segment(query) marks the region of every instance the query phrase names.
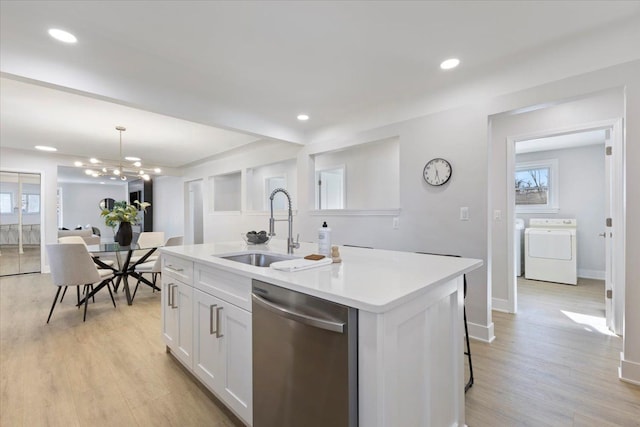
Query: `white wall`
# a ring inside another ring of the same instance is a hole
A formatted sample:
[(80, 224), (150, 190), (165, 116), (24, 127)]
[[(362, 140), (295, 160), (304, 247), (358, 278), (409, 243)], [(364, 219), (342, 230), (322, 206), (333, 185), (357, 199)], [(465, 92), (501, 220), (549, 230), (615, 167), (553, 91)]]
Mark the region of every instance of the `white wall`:
[(605, 183), (604, 168), (605, 156), (604, 141), (602, 145), (594, 145), (575, 148), (544, 151), (516, 155), (516, 162), (526, 162), (551, 159), (558, 159), (559, 169), (559, 212), (555, 214), (534, 214), (516, 213), (517, 217), (525, 219), (525, 226), (528, 226), (530, 218), (577, 218), (577, 265), (579, 277), (604, 279), (605, 271), (605, 243), (603, 238), (597, 235), (604, 231), (605, 211)]
[(158, 231), (164, 231), (166, 238), (185, 235), (185, 222), (183, 205), (184, 197), (184, 185), (182, 177), (165, 176), (155, 177), (153, 184), (154, 218), (154, 229)]
[(106, 198), (111, 198), (117, 201), (128, 200), (127, 186), (119, 185), (107, 185), (83, 183), (62, 183), (57, 184), (62, 190), (62, 208), (63, 226), (68, 229), (73, 229), (79, 226), (84, 228), (89, 224), (100, 229), (101, 233), (101, 239), (104, 241), (113, 241), (114, 233), (112, 229), (105, 225), (104, 218), (100, 216), (101, 211), (99, 207), (100, 201)]

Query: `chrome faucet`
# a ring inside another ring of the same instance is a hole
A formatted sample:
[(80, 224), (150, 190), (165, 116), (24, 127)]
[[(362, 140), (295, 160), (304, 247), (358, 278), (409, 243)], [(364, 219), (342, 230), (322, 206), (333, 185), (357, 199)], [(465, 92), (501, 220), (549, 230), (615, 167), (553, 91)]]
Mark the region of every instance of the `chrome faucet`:
[[(288, 254), (293, 254), (293, 249), (301, 247), (298, 241), (294, 242), (292, 235), (293, 235), (293, 225), (292, 205), (291, 198), (289, 194), (285, 189), (281, 188), (276, 188), (271, 194), (269, 198), (270, 200), (270, 208), (269, 231), (269, 236), (275, 236), (274, 227), (276, 221), (288, 221), (288, 229), (287, 250)], [(283, 193), (287, 197), (288, 201), (288, 219), (275, 219), (273, 212), (273, 204), (274, 196), (279, 192)], [(299, 241), (299, 234), (298, 239)]]

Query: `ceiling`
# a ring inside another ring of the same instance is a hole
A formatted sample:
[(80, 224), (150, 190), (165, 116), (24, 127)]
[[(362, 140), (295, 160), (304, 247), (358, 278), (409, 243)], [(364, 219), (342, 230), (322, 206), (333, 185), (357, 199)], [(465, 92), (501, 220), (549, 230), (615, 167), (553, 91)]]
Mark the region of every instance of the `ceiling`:
[[(366, 112), (374, 118), (381, 108), (399, 108), (448, 87), (456, 87), (481, 75), (498, 71), (522, 58), (523, 54), (533, 55), (565, 42), (640, 21), (640, 1), (471, 1), (379, 2), (281, 1), (90, 1), (1, 1), (0, 6), (1, 146), (29, 149), (36, 143), (56, 146), (62, 154), (116, 158), (117, 125), (128, 127), (123, 136), (125, 151), (159, 166), (176, 167), (188, 165), (225, 151), (263, 138), (298, 143), (305, 143), (311, 133), (345, 122)], [(79, 38), (76, 45), (65, 45), (49, 37), (47, 29), (56, 27), (72, 32)], [(461, 58), (460, 68), (446, 72), (439, 69), (439, 62), (453, 56)], [(312, 116), (306, 123), (295, 119), (300, 112)], [(542, 74), (554, 64), (540, 63)], [(576, 58), (558, 56), (557, 61), (571, 61)], [(596, 63), (597, 55), (582, 52)]]
[(579, 132), (534, 139), (519, 141), (515, 144), (515, 152), (519, 154), (542, 151), (583, 147), (584, 146), (605, 144), (606, 136), (606, 130), (595, 130)]

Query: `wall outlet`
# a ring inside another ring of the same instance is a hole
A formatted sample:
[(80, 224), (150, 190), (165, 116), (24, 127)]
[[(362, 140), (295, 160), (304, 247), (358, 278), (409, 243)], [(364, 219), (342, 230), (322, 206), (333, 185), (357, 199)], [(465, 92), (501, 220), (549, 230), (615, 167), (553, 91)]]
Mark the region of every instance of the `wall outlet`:
[(469, 219), (469, 208), (467, 207), (461, 207), (460, 210), (460, 220), (463, 221), (468, 221)]
[(502, 219), (502, 211), (500, 210), (494, 210), (494, 214), (493, 216), (495, 221), (501, 221)]
[(393, 229), (399, 229), (399, 217), (393, 217), (392, 225)]

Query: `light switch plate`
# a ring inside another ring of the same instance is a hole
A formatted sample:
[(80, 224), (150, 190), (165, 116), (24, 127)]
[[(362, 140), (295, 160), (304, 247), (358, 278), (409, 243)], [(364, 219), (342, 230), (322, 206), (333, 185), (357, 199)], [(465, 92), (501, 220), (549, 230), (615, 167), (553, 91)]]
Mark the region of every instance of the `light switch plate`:
[(498, 221), (502, 220), (502, 211), (500, 210), (494, 210), (494, 220)]
[(393, 220), (392, 225), (393, 229), (399, 229), (399, 217), (393, 217)]
[(460, 207), (460, 220), (463, 221), (468, 221), (469, 219), (469, 208), (467, 207)]

